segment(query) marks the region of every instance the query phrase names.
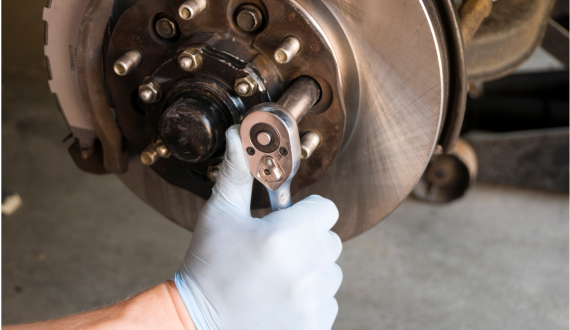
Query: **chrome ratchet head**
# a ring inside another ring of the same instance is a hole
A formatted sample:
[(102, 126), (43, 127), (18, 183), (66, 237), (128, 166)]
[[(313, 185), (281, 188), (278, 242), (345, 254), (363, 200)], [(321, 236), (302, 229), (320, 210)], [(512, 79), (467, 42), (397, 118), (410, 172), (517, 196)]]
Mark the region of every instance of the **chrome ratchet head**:
[(247, 157), (251, 174), (268, 189), (273, 211), (283, 209), (291, 206), (290, 184), (299, 167), (301, 158), (300, 141), (297, 123), (295, 118), (287, 109), (276, 103), (263, 103), (251, 108), (241, 125), (240, 135)]

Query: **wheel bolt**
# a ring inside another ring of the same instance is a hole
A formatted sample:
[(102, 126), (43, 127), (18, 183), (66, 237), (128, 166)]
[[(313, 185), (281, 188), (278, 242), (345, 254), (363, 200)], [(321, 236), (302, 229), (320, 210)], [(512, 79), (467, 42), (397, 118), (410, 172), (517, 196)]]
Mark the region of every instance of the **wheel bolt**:
[(237, 15), (236, 20), (237, 25), (243, 30), (248, 32), (252, 32), (260, 28), (263, 22), (263, 16), (261, 10), (257, 6), (249, 4), (240, 7)]
[(165, 39), (169, 39), (174, 37), (178, 33), (176, 24), (172, 19), (165, 17), (158, 20), (155, 25), (155, 29), (158, 35), (163, 38)]

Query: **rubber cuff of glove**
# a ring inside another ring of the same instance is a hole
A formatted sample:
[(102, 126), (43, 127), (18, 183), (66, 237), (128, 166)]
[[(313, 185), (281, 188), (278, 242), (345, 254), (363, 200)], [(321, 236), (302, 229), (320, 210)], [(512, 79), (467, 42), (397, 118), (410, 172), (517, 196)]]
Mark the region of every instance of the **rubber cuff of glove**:
[(181, 275), (180, 270), (175, 273), (174, 277), (174, 281), (179, 294), (184, 303), (197, 330), (211, 330), (202, 312), (199, 307), (195, 298), (192, 294), (190, 288)]

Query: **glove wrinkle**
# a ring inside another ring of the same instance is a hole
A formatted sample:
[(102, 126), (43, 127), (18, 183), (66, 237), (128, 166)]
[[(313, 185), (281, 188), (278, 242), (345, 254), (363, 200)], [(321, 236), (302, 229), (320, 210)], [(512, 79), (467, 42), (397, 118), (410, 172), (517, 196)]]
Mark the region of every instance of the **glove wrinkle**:
[[(226, 329), (214, 305), (204, 294), (198, 283), (195, 280), (184, 264), (175, 275), (177, 280), (175, 283), (179, 292), (178, 283), (180, 282), (181, 286), (186, 288), (187, 290), (190, 306), (196, 309), (197, 311), (196, 315), (200, 321), (201, 328), (197, 325), (191, 312), (189, 311), (196, 326), (197, 330), (221, 330)], [(188, 305), (183, 297), (183, 301), (188, 310)]]

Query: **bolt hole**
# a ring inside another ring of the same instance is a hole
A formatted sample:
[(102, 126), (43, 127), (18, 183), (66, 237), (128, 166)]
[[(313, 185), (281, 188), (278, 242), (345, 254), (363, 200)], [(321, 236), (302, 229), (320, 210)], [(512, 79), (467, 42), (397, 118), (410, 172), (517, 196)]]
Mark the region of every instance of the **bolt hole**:
[(284, 156), (288, 155), (288, 151), (285, 147), (281, 147), (279, 150), (279, 153), (283, 156)]
[(249, 155), (254, 155), (255, 153), (255, 149), (251, 147), (248, 147), (246, 150)]
[(265, 175), (270, 175), (270, 171), (267, 169), (265, 169), (264, 172)]
[(114, 65), (114, 69), (115, 73), (121, 76), (125, 75), (126, 71), (126, 70), (125, 66), (119, 63), (118, 63)]
[(191, 12), (188, 8), (184, 7), (180, 9), (180, 15), (183, 19), (187, 20), (191, 18)]

